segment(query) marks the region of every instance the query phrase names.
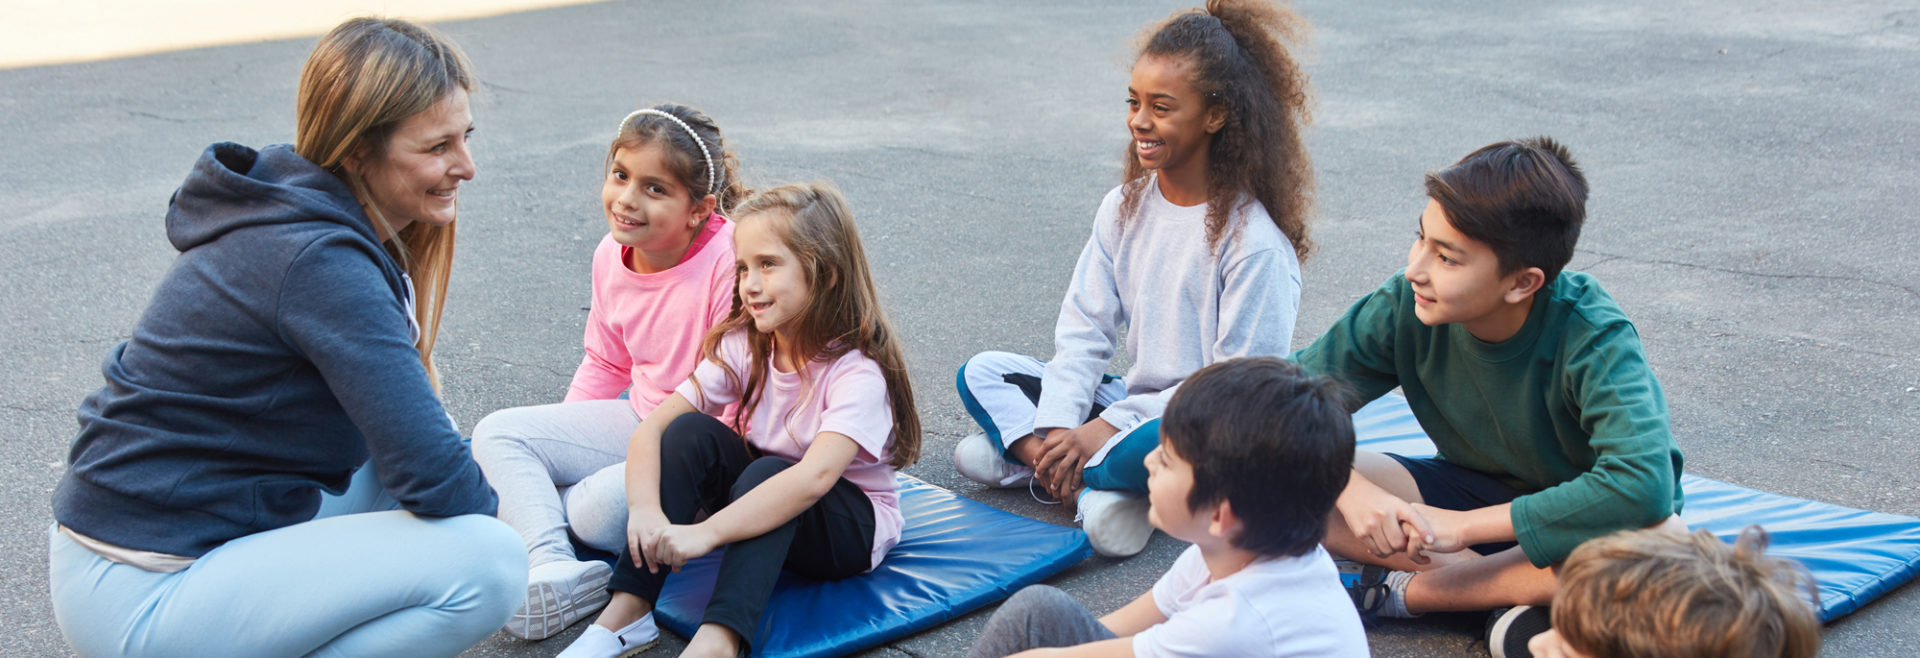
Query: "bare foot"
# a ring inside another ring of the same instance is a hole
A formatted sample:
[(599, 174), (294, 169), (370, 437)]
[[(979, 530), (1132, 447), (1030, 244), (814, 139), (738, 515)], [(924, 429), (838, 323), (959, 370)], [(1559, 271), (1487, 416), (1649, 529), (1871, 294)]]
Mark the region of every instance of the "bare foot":
[(618, 631), (632, 624), (651, 612), (651, 606), (645, 601), (633, 594), (625, 592), (613, 592), (610, 601), (594, 623), (612, 631)]
[(718, 624), (706, 623), (700, 626), (681, 655), (683, 658), (690, 657), (732, 658), (738, 655), (743, 640), (731, 629)]

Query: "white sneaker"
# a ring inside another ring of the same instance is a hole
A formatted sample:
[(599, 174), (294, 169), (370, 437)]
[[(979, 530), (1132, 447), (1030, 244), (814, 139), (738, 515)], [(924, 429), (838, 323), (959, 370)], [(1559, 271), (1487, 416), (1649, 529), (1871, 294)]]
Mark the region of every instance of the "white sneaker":
[(654, 622), (653, 615), (649, 613), (619, 631), (611, 631), (598, 624), (591, 624), (575, 641), (555, 658), (629, 658), (653, 646), (659, 641), (659, 631)]
[(1145, 496), (1119, 491), (1085, 488), (1077, 500), (1078, 516), (1095, 552), (1108, 557), (1128, 557), (1142, 552), (1154, 529), (1148, 519), (1149, 502)]
[(526, 600), (502, 630), (515, 637), (530, 640), (541, 640), (559, 633), (567, 627), (606, 605), (611, 596), (606, 588), (612, 574), (612, 567), (601, 561), (556, 561), (538, 565), (530, 569)]
[(1033, 473), (1030, 467), (1007, 461), (995, 447), (985, 432), (977, 432), (964, 438), (955, 445), (953, 463), (958, 472), (971, 480), (992, 487), (1000, 488), (1014, 486), (1031, 478)]

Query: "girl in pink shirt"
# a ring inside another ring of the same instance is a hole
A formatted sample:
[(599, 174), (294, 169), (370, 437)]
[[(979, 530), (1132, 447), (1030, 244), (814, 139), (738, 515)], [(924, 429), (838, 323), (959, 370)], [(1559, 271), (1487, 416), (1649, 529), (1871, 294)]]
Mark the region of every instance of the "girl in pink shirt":
[[(473, 455), (500, 498), (498, 517), (521, 534), (529, 551), (530, 576), (526, 599), (504, 630), (517, 637), (542, 640), (605, 605), (611, 568), (597, 560), (579, 561), (567, 537), (568, 529), (588, 544), (612, 552), (620, 550), (625, 533), (624, 463), (629, 435), (699, 364), (703, 337), (731, 309), (733, 280), (732, 224), (722, 214), (749, 193), (738, 181), (736, 161), (711, 118), (695, 109), (671, 103), (633, 112), (622, 121), (606, 157), (602, 201), (610, 231), (594, 252), (592, 301), (585, 331), (585, 354), (563, 403), (507, 409), (489, 415), (474, 428)], [(629, 399), (614, 399), (624, 390)]]
[[(813, 579), (839, 579), (871, 571), (898, 541), (903, 523), (893, 474), (919, 457), (920, 429), (900, 343), (881, 309), (850, 211), (836, 189), (816, 184), (782, 186), (757, 195), (740, 206), (735, 240), (737, 289), (731, 312), (704, 340), (704, 363), (634, 431), (626, 471), (629, 512), (626, 544), (608, 588), (615, 593), (605, 612), (560, 656), (578, 658), (627, 655), (658, 640), (651, 610), (668, 575), (689, 561), (724, 546), (726, 550), (702, 623), (683, 655), (732, 656), (748, 648), (782, 566)], [(731, 404), (741, 411), (730, 425), (714, 417)]]

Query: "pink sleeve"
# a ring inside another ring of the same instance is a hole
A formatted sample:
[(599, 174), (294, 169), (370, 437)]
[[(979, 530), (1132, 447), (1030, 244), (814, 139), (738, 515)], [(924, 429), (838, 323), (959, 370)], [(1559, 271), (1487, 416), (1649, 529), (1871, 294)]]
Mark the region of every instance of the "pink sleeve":
[(600, 294), (604, 286), (603, 274), (619, 255), (619, 246), (608, 236), (595, 251), (593, 270), (593, 293), (584, 335), (585, 354), (572, 379), (565, 401), (612, 399), (631, 384), (632, 358), (620, 333), (609, 324), (603, 313), (603, 302)]
[(844, 360), (821, 384), (826, 395), (826, 405), (820, 416), (819, 432), (838, 432), (854, 440), (866, 455), (877, 462), (886, 462), (888, 442), (892, 434), (893, 420), (886, 384), (877, 364), (863, 355), (849, 363)]
[(734, 252), (731, 241), (732, 230), (728, 228), (715, 238), (724, 242), (711, 245), (720, 251), (714, 270), (712, 282), (712, 296), (708, 313), (709, 327), (717, 326), (726, 320), (732, 309), (736, 291), (736, 276)]
[(732, 369), (743, 381), (746, 374), (745, 364), (748, 358), (744, 331), (736, 331), (723, 337), (717, 351), (720, 358), (726, 362), (726, 367), (707, 359), (701, 360), (690, 377), (676, 388), (674, 392), (680, 394), (702, 412), (718, 417), (726, 407), (738, 401), (741, 392), (729, 385), (728, 368)]
[(734, 299), (734, 292), (731, 286), (731, 282), (734, 276), (730, 264), (723, 274), (724, 278), (717, 276), (713, 284), (716, 292), (709, 305), (708, 314), (708, 327), (717, 326), (724, 322), (731, 313)]

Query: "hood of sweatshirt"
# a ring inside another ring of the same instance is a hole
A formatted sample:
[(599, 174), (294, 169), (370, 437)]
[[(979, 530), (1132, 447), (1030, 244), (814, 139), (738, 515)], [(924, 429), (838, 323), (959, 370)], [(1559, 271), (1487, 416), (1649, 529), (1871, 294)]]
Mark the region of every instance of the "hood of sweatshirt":
[(166, 233), (173, 247), (182, 252), (218, 238), (235, 229), (257, 225), (315, 221), (334, 222), (351, 228), (377, 246), (381, 241), (348, 186), (340, 178), (297, 155), (289, 145), (273, 145), (257, 150), (240, 144), (225, 142), (211, 145), (202, 154), (184, 183), (176, 192), (166, 217)]
[(383, 487), (402, 507), (425, 517), (494, 512), (495, 499), (430, 384), (410, 329), (405, 275), (373, 231), (354, 196), (340, 179), (281, 146), (254, 149), (226, 142), (208, 147), (173, 197), (166, 219), (168, 239), (179, 251), (127, 339), (109, 350), (101, 369), (105, 385), (83, 401), (76, 415), (80, 426), (54, 497), (55, 518), (74, 531), (116, 546), (194, 557), (231, 539), (314, 519), (324, 493), (342, 494), (356, 471), (373, 463)]

